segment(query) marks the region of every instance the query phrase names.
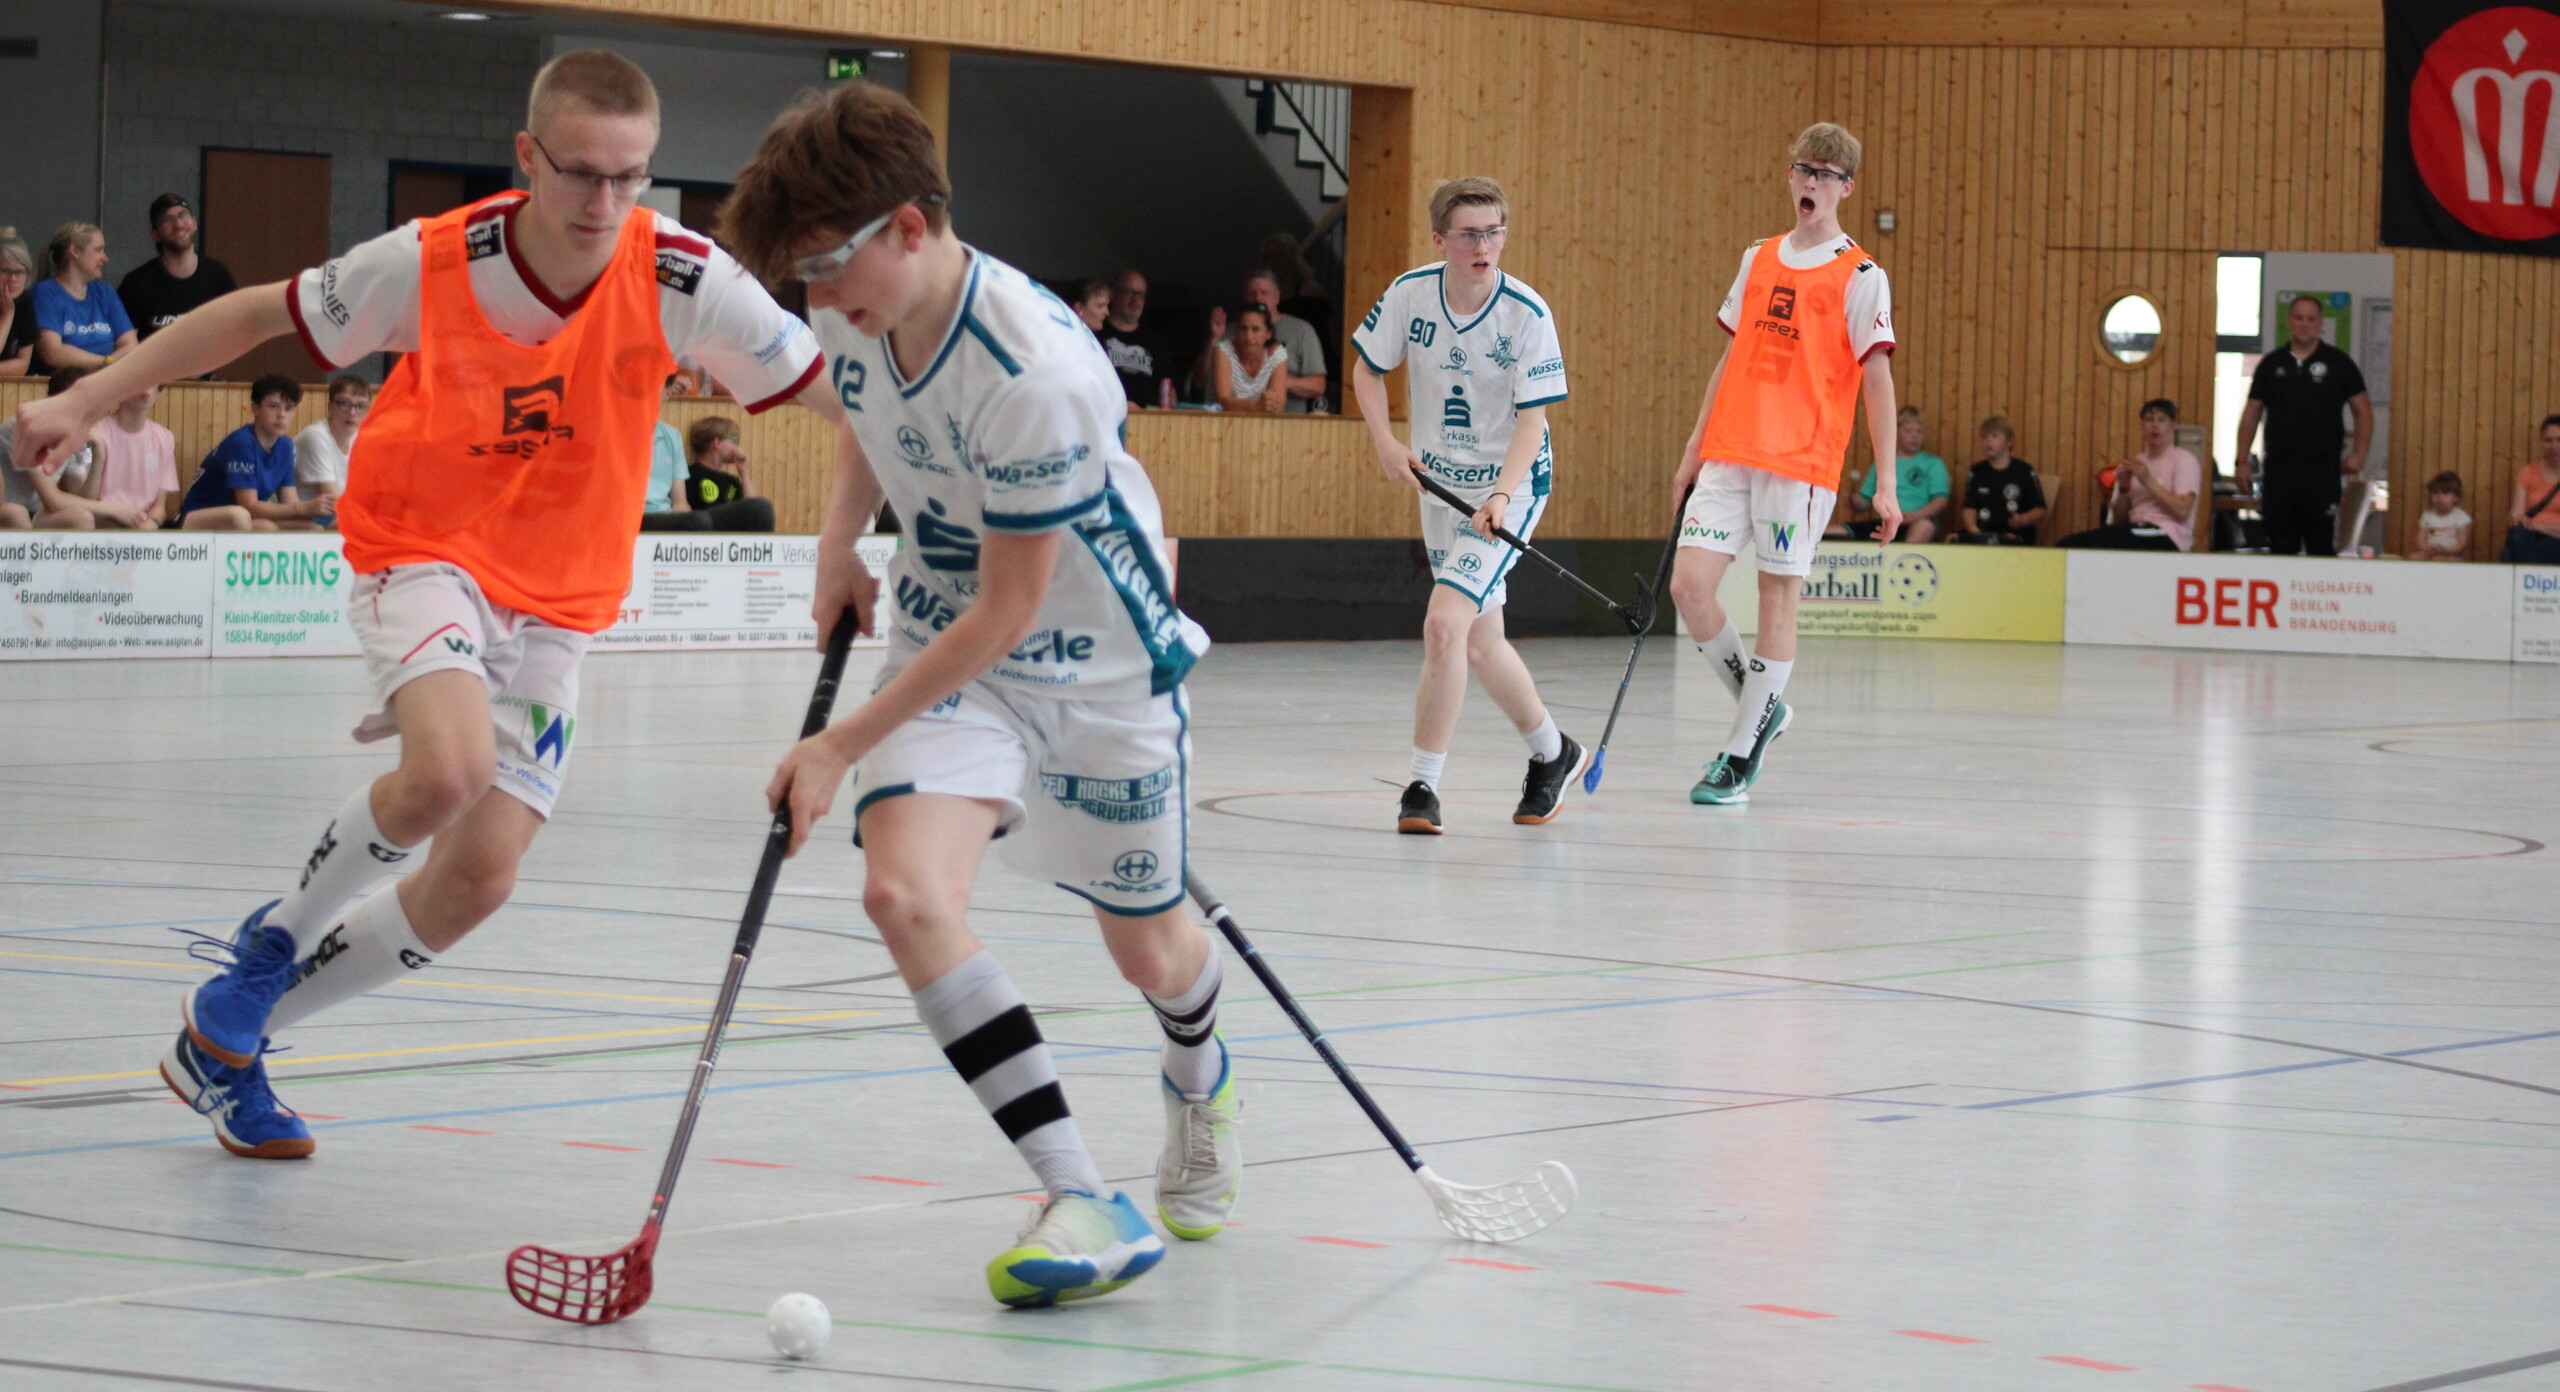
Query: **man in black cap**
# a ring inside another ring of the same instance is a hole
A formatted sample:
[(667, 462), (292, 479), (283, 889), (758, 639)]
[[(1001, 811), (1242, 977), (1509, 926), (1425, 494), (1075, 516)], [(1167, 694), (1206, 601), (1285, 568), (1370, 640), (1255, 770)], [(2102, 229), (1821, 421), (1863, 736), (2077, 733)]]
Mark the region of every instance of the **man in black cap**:
[(198, 223), (189, 201), (177, 193), (163, 193), (150, 205), (150, 225), (158, 255), (126, 274), (117, 291), (141, 339), (146, 339), (192, 310), (237, 288), (233, 275), (223, 263), (197, 254)]

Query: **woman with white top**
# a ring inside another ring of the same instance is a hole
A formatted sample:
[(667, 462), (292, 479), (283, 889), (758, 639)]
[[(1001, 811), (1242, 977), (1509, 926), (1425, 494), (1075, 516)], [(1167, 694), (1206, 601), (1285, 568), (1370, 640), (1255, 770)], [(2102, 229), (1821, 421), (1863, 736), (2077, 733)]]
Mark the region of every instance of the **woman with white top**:
[(343, 492), (347, 481), (347, 461), (361, 423), (369, 410), (374, 390), (372, 384), (357, 374), (343, 373), (329, 379), (328, 408), (324, 419), (305, 428), (295, 436), (296, 488), (301, 497), (329, 500), (334, 511), (334, 500)]
[(1217, 343), (1218, 369), (1213, 375), (1212, 388), (1222, 411), (1278, 414), (1285, 411), (1288, 352), (1273, 341), (1275, 328), (1269, 310), (1250, 304), (1239, 311), (1234, 341)]

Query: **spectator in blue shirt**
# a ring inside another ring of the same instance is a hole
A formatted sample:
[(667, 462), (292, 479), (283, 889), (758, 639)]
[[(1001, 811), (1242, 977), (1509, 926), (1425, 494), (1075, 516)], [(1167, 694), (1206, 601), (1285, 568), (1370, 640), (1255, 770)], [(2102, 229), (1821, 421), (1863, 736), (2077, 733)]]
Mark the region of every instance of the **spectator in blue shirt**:
[(47, 247), (43, 269), (48, 278), (37, 283), (29, 294), (36, 334), (34, 370), (45, 374), (68, 365), (96, 368), (137, 341), (136, 332), (116, 292), (102, 281), (108, 260), (103, 232), (94, 225), (72, 221), (59, 227)]
[(299, 386), (288, 376), (268, 373), (251, 385), (252, 421), (228, 435), (207, 455), (181, 507), (187, 529), (232, 528), (238, 524), (196, 520), (198, 513), (234, 509), (248, 517), (254, 530), (315, 530), (326, 500), (303, 500), (298, 496), (291, 419), (301, 395)]

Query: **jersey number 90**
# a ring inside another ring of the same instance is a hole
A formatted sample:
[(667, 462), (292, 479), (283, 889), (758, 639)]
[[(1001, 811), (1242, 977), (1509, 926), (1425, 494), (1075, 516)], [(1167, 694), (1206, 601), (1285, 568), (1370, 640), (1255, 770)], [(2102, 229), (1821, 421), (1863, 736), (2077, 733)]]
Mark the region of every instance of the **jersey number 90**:
[(1436, 335), (1437, 323), (1416, 317), (1410, 323), (1408, 333), (1408, 342), (1428, 348), (1433, 345)]

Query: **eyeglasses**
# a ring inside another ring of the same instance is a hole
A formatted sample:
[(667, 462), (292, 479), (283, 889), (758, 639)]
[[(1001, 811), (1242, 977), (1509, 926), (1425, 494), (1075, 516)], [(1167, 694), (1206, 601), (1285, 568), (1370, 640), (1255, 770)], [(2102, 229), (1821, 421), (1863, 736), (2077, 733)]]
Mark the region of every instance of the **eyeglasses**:
[(566, 181), (577, 192), (588, 196), (609, 188), (618, 198), (633, 199), (650, 187), (654, 176), (649, 173), (610, 175), (588, 170), (563, 168), (542, 144), (538, 137), (528, 136), (554, 173)]
[(1501, 242), (1507, 235), (1507, 225), (1484, 229), (1456, 229), (1442, 235), (1458, 243), (1479, 249)]
[(1801, 162), (1796, 162), (1789, 165), (1790, 172), (1803, 177), (1819, 186), (1827, 182), (1847, 182), (1852, 176), (1837, 170)]
[[(899, 211), (911, 204), (902, 204), (885, 212), (858, 230), (844, 243), (833, 250), (797, 259), (792, 264), (792, 276), (806, 284), (828, 279), (838, 274), (863, 247), (886, 227)], [(945, 200), (939, 195), (927, 195), (912, 202), (914, 206), (939, 205)]]

